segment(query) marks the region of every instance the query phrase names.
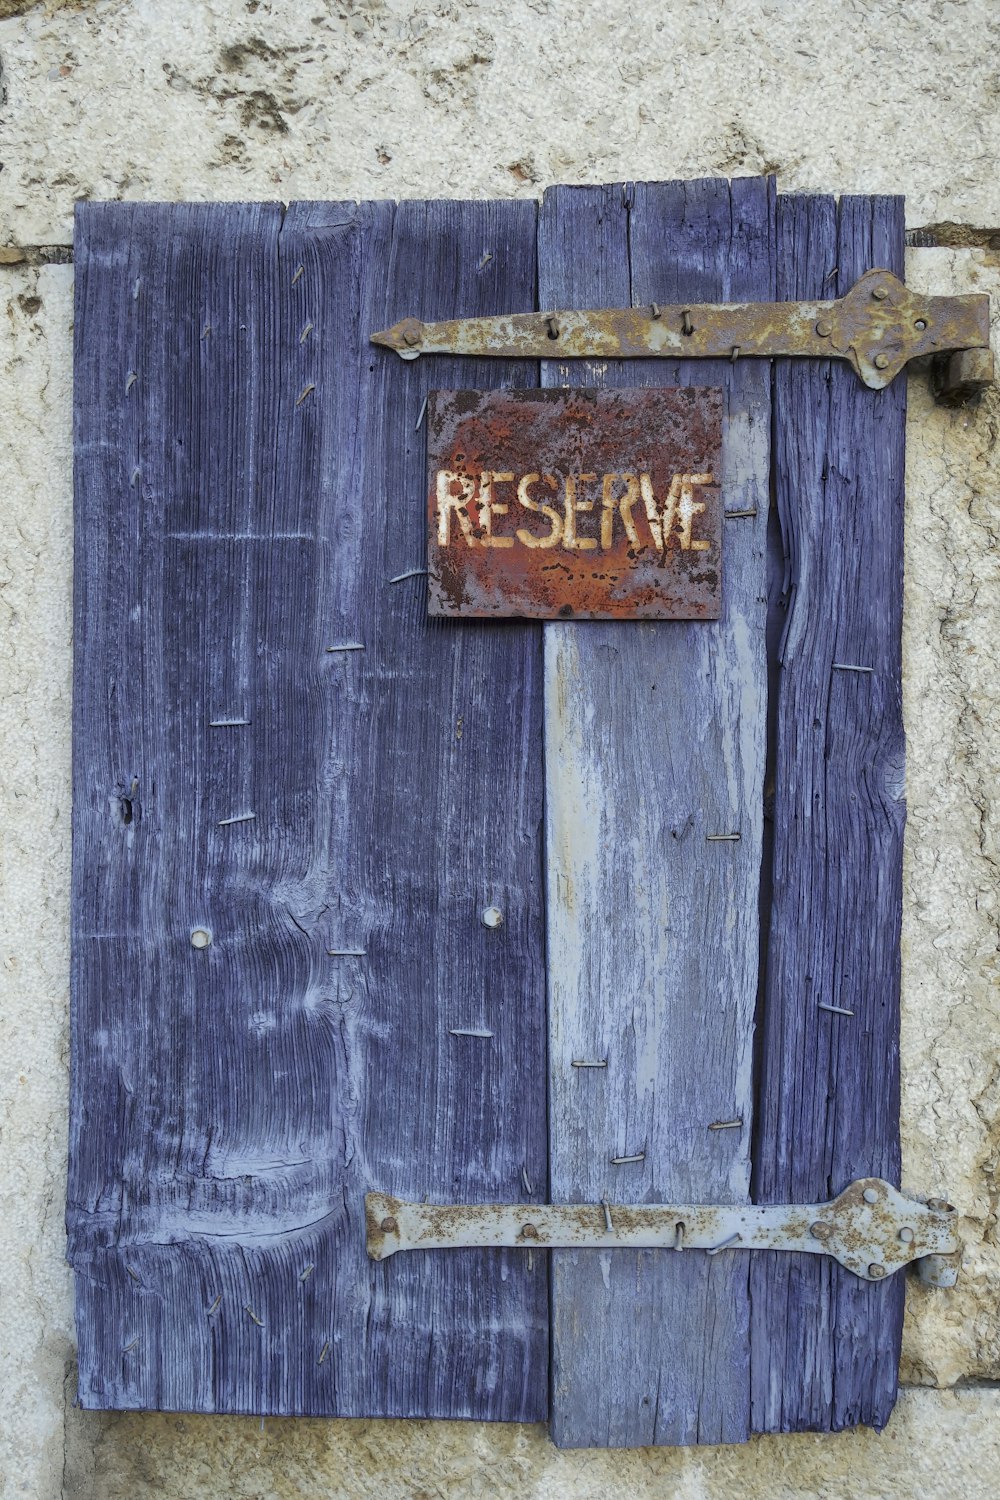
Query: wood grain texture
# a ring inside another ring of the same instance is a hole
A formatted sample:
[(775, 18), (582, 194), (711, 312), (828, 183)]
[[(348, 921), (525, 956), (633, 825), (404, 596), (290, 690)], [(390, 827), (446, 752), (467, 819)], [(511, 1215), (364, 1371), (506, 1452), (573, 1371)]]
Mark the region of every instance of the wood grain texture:
[[(76, 1278), (81, 1400), (85, 1407), (538, 1419), (547, 1411), (547, 1266), (513, 1252), (410, 1256), (376, 1266), (365, 1257), (362, 1206), (367, 1187), (452, 1201), (546, 1194), (540, 633), (530, 625), (429, 626), (422, 577), (390, 581), (424, 562), (423, 436), (414, 429), (428, 384), (535, 383), (535, 369), (442, 362), (414, 367), (368, 347), (367, 332), (401, 317), (530, 309), (535, 291), (535, 208), (532, 204), (405, 204), (271, 206), (82, 206), (77, 231), (73, 1091), (68, 1225)], [(498, 932), (479, 921), (491, 903), (506, 916)], [(450, 1035), (468, 1024), (493, 1033), (486, 1041)], [(196, 927), (211, 929), (210, 947), (191, 946)]]
[[(899, 1180), (898, 1047), (904, 744), (901, 714), (901, 610), (905, 380), (880, 393), (868, 391), (840, 364), (778, 361), (775, 369), (776, 491), (787, 557), (788, 616), (781, 648), (776, 733), (773, 899), (763, 1023), (754, 1190), (758, 1202), (814, 1201), (834, 1195), (861, 1174)], [(884, 1426), (895, 1399), (903, 1294), (901, 1275), (881, 1285), (864, 1283), (825, 1258), (760, 1253), (752, 1269), (754, 1430), (838, 1429), (859, 1423)], [(778, 204), (778, 295), (783, 299), (842, 295), (864, 270), (881, 266), (903, 276), (903, 209), (899, 198), (788, 198)], [(849, 1017), (819, 1008), (831, 1004), (854, 1011)], [(871, 671), (845, 672), (834, 664), (861, 665)]]
[[(427, 388), (535, 385), (534, 365), (438, 359), (408, 365), (367, 345), (367, 332), (401, 318), (527, 310), (535, 306), (535, 205), (443, 203), (80, 207), (77, 234), (73, 1073), (68, 1228), (76, 1278), (81, 1401), (86, 1407), (539, 1420), (547, 1412), (547, 1258), (479, 1251), (366, 1260), (361, 1207), (366, 1188), (440, 1201), (539, 1200), (568, 1201), (744, 1201), (748, 1192), (762, 820), (770, 377), (764, 362), (545, 366), (545, 384), (723, 384), (727, 391), (725, 504), (758, 513), (726, 524), (724, 618), (718, 623), (548, 625), (535, 625), (427, 622), (423, 568), (424, 437), (415, 427)], [(898, 1015), (903, 753), (900, 654), (904, 384), (869, 393), (845, 366), (792, 361), (775, 368), (775, 477), (790, 603), (771, 695), (775, 824), (763, 895), (772, 898), (753, 1161), (759, 1201), (819, 1200), (866, 1172), (898, 1180)], [(737, 1441), (753, 1431), (885, 1424), (895, 1396), (903, 1280), (874, 1287), (815, 1257), (617, 1252), (552, 1255), (553, 1434), (562, 1445)], [(780, 199), (776, 238), (770, 188), (752, 180), (550, 191), (541, 210), (538, 273), (542, 307), (773, 297), (798, 297), (838, 296), (873, 264), (902, 273), (902, 212), (898, 199)], [(543, 956), (543, 694), (549, 935)], [(547, 968), (551, 1156), (545, 1139)], [(491, 904), (505, 915), (495, 931), (479, 921)]]
[[(758, 970), (758, 922), (765, 743), (765, 542), (768, 503), (770, 384), (767, 364), (629, 362), (625, 364), (543, 364), (543, 384), (724, 385), (724, 504), (758, 514), (724, 524), (723, 617), (718, 623), (604, 623), (545, 626), (551, 1172), (553, 1201), (741, 1201), (749, 1198), (752, 1034)], [(584, 1251), (553, 1253), (553, 1437), (564, 1447), (742, 1441), (749, 1432), (749, 1300), (746, 1256)], [(692, 183), (548, 191), (542, 206), (539, 247), (540, 304), (543, 308), (772, 298), (772, 193), (764, 181)], [(605, 1059), (606, 1069), (573, 1068), (573, 1059)], [(710, 1124), (737, 1118), (743, 1128), (711, 1132)], [(615, 1166), (610, 1158), (640, 1153), (643, 1160)], [(709, 835), (739, 832), (739, 841), (709, 841)]]

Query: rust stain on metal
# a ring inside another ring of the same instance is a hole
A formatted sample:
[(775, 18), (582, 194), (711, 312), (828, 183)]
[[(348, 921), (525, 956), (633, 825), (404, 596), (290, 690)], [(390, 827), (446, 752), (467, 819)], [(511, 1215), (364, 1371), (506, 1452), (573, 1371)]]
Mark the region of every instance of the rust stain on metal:
[(722, 391), (715, 388), (434, 391), (427, 397), (429, 613), (436, 616), (457, 617), (718, 619), (721, 609), (722, 516), (721, 499)]
[(629, 1205), (602, 1200), (597, 1204), (474, 1204), (448, 1205), (408, 1202), (375, 1192), (366, 1195), (367, 1250), (378, 1261), (401, 1251), (455, 1249), (494, 1246), (553, 1248), (587, 1247), (704, 1250), (714, 1254), (730, 1249), (768, 1249), (830, 1255), (860, 1278), (876, 1281), (916, 1261), (921, 1278), (929, 1285), (954, 1286), (962, 1249), (956, 1231), (956, 1211), (949, 1205), (906, 1198), (884, 1179), (866, 1178), (854, 1182), (832, 1201), (820, 1204), (766, 1205)]
[(836, 358), (848, 361), (865, 385), (875, 390), (888, 386), (909, 360), (927, 355), (940, 359), (962, 350), (980, 350), (979, 361), (969, 361), (943, 385), (979, 389), (993, 380), (989, 346), (989, 298), (980, 294), (943, 297), (916, 295), (889, 271), (874, 269), (864, 273), (845, 296), (835, 301), (688, 305), (527, 313), (423, 323), (412, 316), (371, 336), (372, 342), (396, 351), (404, 360), (435, 353), (537, 359), (801, 357)]

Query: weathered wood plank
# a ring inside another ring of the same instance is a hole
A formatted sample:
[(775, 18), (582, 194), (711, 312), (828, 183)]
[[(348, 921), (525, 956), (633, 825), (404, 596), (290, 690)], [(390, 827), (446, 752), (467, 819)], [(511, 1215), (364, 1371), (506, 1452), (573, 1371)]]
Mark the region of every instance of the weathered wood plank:
[[(775, 368), (776, 491), (789, 567), (789, 612), (782, 645), (777, 708), (773, 900), (763, 1024), (755, 1184), (757, 1201), (815, 1201), (835, 1194), (857, 1176), (873, 1173), (899, 1182), (898, 1045), (904, 742), (901, 715), (901, 603), (905, 380), (878, 394), (867, 390), (840, 364), (784, 361)], [(895, 1400), (903, 1294), (901, 1275), (882, 1285), (865, 1283), (823, 1258), (761, 1254), (752, 1268), (754, 1430), (838, 1429), (862, 1422), (882, 1427)], [(781, 299), (841, 295), (865, 269), (879, 265), (903, 275), (903, 211), (895, 198), (789, 198), (778, 204), (778, 288)], [(850, 1017), (821, 1007), (830, 1005), (849, 1009)]]
[[(81, 1401), (88, 1407), (539, 1418), (546, 1412), (546, 1266), (514, 1253), (406, 1257), (375, 1267), (364, 1255), (362, 1196), (367, 1187), (455, 1200), (544, 1193), (546, 1172), (541, 861), (541, 661), (537, 626), (428, 626), (421, 577), (389, 581), (424, 562), (423, 443), (415, 423), (429, 383), (500, 383), (509, 369), (438, 363), (416, 369), (369, 348), (366, 333), (411, 310), (427, 317), (531, 307), (535, 280), (533, 204), (325, 205), (277, 207), (84, 207), (77, 240), (77, 525), (73, 1103), (69, 1229), (77, 1282)], [(485, 1042), (449, 1034), (469, 1022), (494, 1034)], [(489, 903), (506, 914), (498, 933), (478, 920)], [(193, 928), (211, 929), (210, 947), (192, 947)]]
[[(384, 582), (426, 562), (425, 434), (414, 430), (428, 388), (537, 385), (536, 364), (436, 359), (407, 364), (385, 351), (372, 351), (375, 383), (366, 404), (364, 508), (370, 524), (358, 552), (360, 598), (374, 611), (378, 645), (356, 705), (353, 797), (366, 816), (355, 820), (345, 872), (346, 899), (365, 915), (375, 962), (369, 986), (372, 1034), (365, 1054), (370, 1086), (353, 1145), (391, 1193), (446, 1202), (544, 1200), (546, 1188), (544, 893), (542, 879), (542, 675), (540, 627), (528, 623), (438, 622), (426, 617), (426, 578)], [(475, 1251), (398, 1256), (375, 1267), (368, 1319), (373, 1375), (372, 1411), (536, 1421), (547, 1413), (548, 1289), (544, 1256)], [(385, 306), (366, 330), (385, 327), (409, 313), (424, 319), (533, 307), (537, 206), (527, 202), (465, 202), (401, 203), (396, 211)], [(503, 911), (503, 926), (491, 931), (480, 920), (489, 905)], [(488, 1029), (490, 1039), (453, 1035), (452, 1028)]]
[[(545, 627), (551, 1177), (553, 1201), (746, 1201), (749, 1191), (752, 1104), (751, 1055), (758, 968), (758, 920), (765, 743), (765, 561), (769, 452), (769, 371), (764, 363), (543, 365), (545, 384), (724, 385), (727, 391), (724, 503), (757, 514), (725, 523), (723, 617), (718, 623), (605, 623)], [(741, 1441), (749, 1431), (748, 1265), (745, 1256), (586, 1251), (553, 1253), (553, 1436), (563, 1446)], [(540, 218), (540, 301), (543, 308), (773, 297), (772, 196), (767, 182), (676, 184), (548, 191)], [(607, 1059), (607, 1068), (573, 1068), (580, 1059)], [(735, 1119), (742, 1127), (712, 1132), (710, 1124)], [(643, 1160), (616, 1166), (609, 1159), (640, 1153)], [(709, 841), (710, 835), (732, 832), (740, 841)]]

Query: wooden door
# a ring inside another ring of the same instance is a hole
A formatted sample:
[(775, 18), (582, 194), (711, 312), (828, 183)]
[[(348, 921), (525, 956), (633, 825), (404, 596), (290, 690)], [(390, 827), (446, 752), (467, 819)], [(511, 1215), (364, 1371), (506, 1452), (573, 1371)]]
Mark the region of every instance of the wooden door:
[[(537, 363), (436, 358), (404, 363), (367, 339), (396, 320), (578, 306), (835, 296), (872, 264), (903, 272), (900, 200), (785, 198), (754, 179), (553, 190), (534, 202), (80, 207), (77, 230), (73, 1082), (69, 1219), (84, 1407), (543, 1420), (564, 1446), (739, 1441), (752, 1432), (884, 1423), (893, 1403), (903, 1286), (863, 1284), (824, 1258), (773, 1253), (448, 1251), (367, 1260), (362, 1197), (373, 1188), (428, 1201), (798, 1201), (825, 1198), (867, 1172), (898, 1179), (898, 970), (902, 765), (899, 653), (904, 385), (874, 394), (832, 362)], [(430, 622), (425, 609), (423, 402), (428, 389), (541, 385), (723, 385), (726, 394), (723, 618), (717, 622)]]

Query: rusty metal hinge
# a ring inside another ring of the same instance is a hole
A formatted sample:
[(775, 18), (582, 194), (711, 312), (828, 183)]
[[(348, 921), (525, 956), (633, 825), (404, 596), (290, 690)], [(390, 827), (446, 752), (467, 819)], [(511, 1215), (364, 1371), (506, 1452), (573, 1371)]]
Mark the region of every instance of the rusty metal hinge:
[(610, 1203), (561, 1205), (501, 1204), (441, 1205), (408, 1202), (376, 1191), (366, 1194), (367, 1252), (376, 1261), (400, 1251), (506, 1246), (531, 1250), (565, 1248), (702, 1250), (711, 1255), (730, 1250), (772, 1250), (827, 1254), (861, 1278), (877, 1282), (915, 1260), (922, 1282), (943, 1288), (956, 1284), (960, 1258), (956, 1209), (938, 1198), (925, 1203), (907, 1198), (885, 1180), (870, 1178), (855, 1181), (831, 1202), (811, 1205), (643, 1205)]
[(636, 308), (515, 314), (424, 323), (411, 316), (371, 336), (372, 342), (394, 350), (405, 360), (424, 354), (449, 354), (530, 359), (559, 359), (805, 357), (846, 359), (868, 388), (886, 388), (910, 359), (934, 356), (939, 400), (964, 399), (993, 381), (993, 363), (989, 348), (989, 297), (982, 294), (931, 297), (914, 294), (891, 271), (867, 271), (844, 297), (834, 301), (729, 304), (649, 305)]

